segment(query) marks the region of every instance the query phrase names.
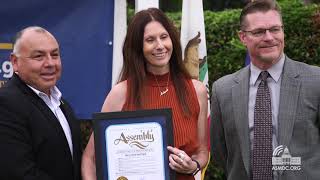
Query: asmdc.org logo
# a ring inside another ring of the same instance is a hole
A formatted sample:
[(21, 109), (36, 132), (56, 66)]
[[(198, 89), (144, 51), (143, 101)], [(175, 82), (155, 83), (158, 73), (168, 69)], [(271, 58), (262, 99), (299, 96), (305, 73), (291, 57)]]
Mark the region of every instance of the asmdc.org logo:
[(274, 151), (273, 150), (272, 165), (273, 165), (272, 170), (301, 170), (301, 157), (292, 157), (289, 151), (289, 150), (286, 146), (280, 145), (281, 146), (276, 147)]

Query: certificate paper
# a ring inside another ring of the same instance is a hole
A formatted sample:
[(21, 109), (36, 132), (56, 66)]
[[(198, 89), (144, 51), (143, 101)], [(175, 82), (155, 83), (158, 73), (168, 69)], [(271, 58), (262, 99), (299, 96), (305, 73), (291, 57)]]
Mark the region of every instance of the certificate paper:
[(141, 123), (131, 124), (113, 125), (108, 127), (105, 132), (106, 138), (110, 141), (107, 141), (106, 146), (108, 158), (109, 179), (117, 179), (121, 177), (124, 177), (131, 180), (156, 179), (165, 179), (165, 169), (163, 160), (162, 135), (162, 127), (157, 123), (152, 122), (148, 123)]
[(154, 110), (131, 111), (123, 112), (95, 113), (93, 116), (95, 151), (96, 171), (98, 180), (175, 180), (175, 173), (169, 166), (169, 153), (167, 149), (168, 145), (173, 146), (172, 114), (171, 109), (158, 109)]

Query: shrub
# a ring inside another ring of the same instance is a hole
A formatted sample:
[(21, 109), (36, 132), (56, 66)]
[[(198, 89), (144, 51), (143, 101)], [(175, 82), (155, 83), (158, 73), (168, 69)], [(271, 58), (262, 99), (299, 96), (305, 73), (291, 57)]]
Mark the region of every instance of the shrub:
[[(207, 49), (209, 73), (209, 84), (221, 77), (227, 74), (233, 73), (243, 67), (246, 54), (246, 48), (241, 43), (237, 35), (239, 28), (239, 16), (241, 10), (237, 9), (219, 12), (205, 11), (204, 15), (205, 21), (205, 25)], [(300, 0), (281, 0), (279, 3), (282, 9), (285, 33), (285, 53), (292, 59), (320, 66), (320, 6), (313, 4), (306, 6), (302, 4)], [(210, 180), (215, 179), (223, 179), (223, 172), (215, 167), (213, 162), (211, 161), (207, 170), (206, 179)], [(90, 130), (91, 122), (89, 121), (83, 121), (81, 126), (84, 142), (83, 146), (85, 146), (91, 132)], [(181, 12), (173, 13), (171, 12), (166, 14), (175, 22), (176, 26), (180, 29)], [(134, 10), (130, 9), (128, 11), (128, 20), (132, 17)]]
[[(228, 10), (220, 12), (205, 11), (204, 14), (208, 60), (209, 74), (209, 80), (210, 84), (214, 81), (223, 76), (235, 72), (244, 66), (244, 61), (246, 54), (246, 49), (240, 41), (237, 34), (239, 29), (239, 16), (241, 11), (239, 8), (235, 10)], [(320, 24), (320, 20), (317, 21), (313, 20), (317, 17), (317, 10), (319, 10), (319, 5), (313, 4), (306, 6), (299, 0), (283, 0), (279, 3), (282, 9), (285, 33), (285, 52), (290, 58), (310, 64), (316, 65), (320, 65), (320, 45), (320, 32), (319, 28), (316, 24)], [(166, 13), (175, 23), (180, 30), (181, 12), (172, 13)]]
[[(243, 67), (246, 54), (246, 49), (239, 40), (237, 33), (239, 29), (239, 17), (241, 10), (237, 9), (219, 12), (205, 11), (204, 15), (205, 19), (205, 25), (207, 49), (209, 73), (209, 84), (221, 77), (227, 74), (233, 73)], [(320, 11), (319, 13), (320, 6), (313, 4), (305, 6), (300, 0), (282, 0), (279, 4), (282, 10), (285, 33), (285, 53), (292, 59), (314, 65), (320, 65)], [(213, 162), (211, 161), (206, 173), (206, 179), (223, 179), (223, 172), (215, 167)], [(181, 12), (166, 14), (175, 22), (176, 26), (180, 29)]]

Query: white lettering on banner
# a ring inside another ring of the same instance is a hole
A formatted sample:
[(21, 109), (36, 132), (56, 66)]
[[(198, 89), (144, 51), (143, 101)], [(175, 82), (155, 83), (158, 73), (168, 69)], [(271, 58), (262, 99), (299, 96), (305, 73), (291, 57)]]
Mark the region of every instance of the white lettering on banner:
[(13, 67), (10, 61), (3, 61), (0, 67), (0, 77), (2, 78), (6, 78), (8, 79), (12, 77), (13, 73)]
[[(1, 54), (2, 57), (0, 57), (0, 86), (1, 88), (6, 81), (6, 79), (7, 79), (11, 78), (13, 74), (13, 68), (11, 62), (8, 60), (1, 59), (1, 58), (8, 57), (8, 55)], [(11, 43), (6, 43), (0, 42), (0, 50), (3, 51), (8, 52), (13, 49), (13, 44)]]

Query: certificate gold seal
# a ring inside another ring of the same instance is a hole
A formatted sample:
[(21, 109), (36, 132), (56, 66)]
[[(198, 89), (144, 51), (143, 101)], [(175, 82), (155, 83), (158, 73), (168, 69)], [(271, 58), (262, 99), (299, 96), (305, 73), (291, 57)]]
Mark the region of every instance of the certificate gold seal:
[(121, 176), (116, 179), (118, 180), (128, 180), (126, 177), (122, 176)]

